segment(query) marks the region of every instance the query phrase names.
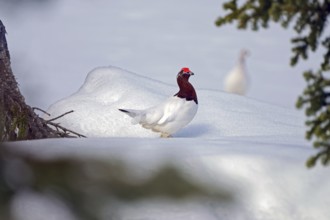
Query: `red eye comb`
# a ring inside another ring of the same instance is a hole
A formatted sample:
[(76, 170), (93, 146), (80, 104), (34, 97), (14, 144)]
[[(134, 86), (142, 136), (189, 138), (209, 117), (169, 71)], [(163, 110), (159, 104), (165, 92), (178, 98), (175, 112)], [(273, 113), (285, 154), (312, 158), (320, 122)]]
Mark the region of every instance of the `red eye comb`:
[(184, 67), (180, 70), (184, 72), (184, 73), (189, 72), (190, 72), (190, 69), (186, 67)]

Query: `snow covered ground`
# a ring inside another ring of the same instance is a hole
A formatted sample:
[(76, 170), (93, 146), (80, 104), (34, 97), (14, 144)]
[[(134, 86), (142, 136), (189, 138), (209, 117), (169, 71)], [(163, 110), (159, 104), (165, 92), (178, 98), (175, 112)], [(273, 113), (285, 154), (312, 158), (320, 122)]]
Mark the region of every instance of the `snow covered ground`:
[[(176, 84), (176, 74), (172, 75), (172, 85), (170, 85), (126, 71), (116, 67), (105, 67), (95, 69), (88, 74), (84, 83), (76, 93), (53, 104), (47, 111), (51, 116), (46, 118), (52, 118), (74, 109), (74, 113), (65, 116), (58, 120), (62, 125), (70, 128), (89, 137), (116, 137), (120, 136), (129, 137), (156, 137), (160, 135), (145, 129), (138, 125), (131, 125), (131, 118), (119, 111), (118, 108), (137, 109), (144, 109), (158, 104), (170, 96), (174, 95), (178, 92), (178, 88)], [(198, 113), (188, 129), (184, 129), (176, 135), (180, 137), (217, 138), (221, 136), (295, 135), (302, 138), (304, 133), (303, 118), (294, 111), (268, 104), (248, 98), (215, 90), (199, 89), (197, 93), (199, 100), (199, 106)], [(197, 73), (189, 79), (193, 85), (203, 76)]]
[[(206, 200), (194, 200), (190, 202), (180, 203), (164, 200), (151, 200), (137, 202), (129, 205), (123, 205), (118, 208), (118, 219), (128, 219), (133, 220), (150, 219), (155, 220), (162, 219), (217, 220), (221, 219), (242, 220), (273, 220), (277, 219), (288, 220), (296, 219), (317, 220), (327, 220), (330, 214), (329, 208), (330, 200), (328, 196), (330, 192), (329, 181), (329, 172), (326, 168), (318, 167), (309, 170), (304, 167), (305, 160), (313, 151), (305, 144), (296, 138), (281, 136), (251, 136), (249, 137), (220, 137), (216, 139), (190, 138), (157, 139), (151, 138), (100, 138), (57, 140), (45, 140), (33, 141), (12, 145), (16, 151), (23, 152), (47, 159), (58, 158), (83, 157), (87, 162), (87, 158), (115, 159), (119, 158), (131, 164), (139, 174), (149, 173), (157, 169), (157, 164), (171, 160), (175, 162), (182, 168), (184, 172), (192, 175), (202, 182), (221, 187), (225, 186), (234, 191), (234, 195), (238, 203), (233, 207), (223, 207)], [(43, 213), (42, 209), (37, 213)], [(39, 203), (38, 207), (43, 207)]]
[[(146, 200), (127, 205), (123, 204), (118, 208), (118, 218), (134, 220), (147, 219), (198, 219), (209, 220), (222, 219), (243, 220), (294, 219), (327, 220), (330, 215), (329, 209), (330, 199), (327, 195), (330, 193), (329, 172), (326, 168), (319, 167), (309, 170), (304, 166), (305, 161), (314, 151), (303, 138), (304, 129), (303, 122), (304, 118), (292, 110), (257, 101), (253, 99), (214, 90), (197, 90), (200, 106), (196, 117), (189, 125), (170, 138), (158, 138), (158, 134), (146, 130), (137, 125), (132, 125), (129, 117), (118, 111), (118, 107), (141, 108), (148, 107), (177, 92), (177, 87), (115, 67), (102, 67), (94, 70), (88, 74), (84, 83), (77, 92), (53, 104), (48, 110), (54, 117), (72, 109), (74, 112), (56, 120), (61, 124), (88, 136), (88, 139), (49, 140), (29, 141), (11, 144), (12, 150), (46, 159), (76, 157), (108, 159), (120, 159), (131, 165), (137, 173), (151, 172), (163, 163), (171, 161), (202, 182), (217, 186), (227, 186), (233, 191), (237, 203), (233, 206), (223, 206), (208, 200), (194, 200), (181, 203), (165, 200)], [(193, 84), (201, 76), (197, 74), (190, 79)], [(39, 203), (38, 209), (42, 209)]]
[[(275, 25), (269, 30), (256, 33), (237, 31), (234, 27), (216, 28), (214, 22), (221, 12), (221, 1), (210, 0), (204, 1), (177, 0), (159, 1), (148, 0), (92, 1), (65, 0), (53, 2), (50, 7), (34, 9), (28, 7), (14, 12), (5, 7), (0, 7), (1, 18), (6, 26), (14, 71), (29, 104), (50, 110), (51, 118), (70, 110), (76, 111), (58, 120), (65, 126), (87, 135), (88, 139), (71, 139), (28, 141), (10, 144), (13, 150), (46, 158), (79, 156), (106, 158), (118, 157), (133, 164), (137, 170), (150, 170), (150, 164), (157, 166), (158, 161), (165, 161), (169, 158), (173, 159), (186, 171), (214, 185), (223, 184), (232, 186), (235, 190), (239, 205), (228, 210), (199, 200), (186, 204), (172, 204), (166, 201), (144, 201), (131, 206), (122, 206), (120, 210), (121, 219), (139, 220), (144, 219), (204, 219), (262, 220), (281, 219), (328, 220), (330, 215), (330, 200), (329, 169), (318, 167), (308, 170), (304, 165), (307, 158), (315, 152), (304, 139), (304, 116), (293, 108), (294, 103), (304, 86), (300, 71), (318, 64), (319, 53), (307, 63), (292, 70), (288, 65), (290, 55), (289, 40), (294, 34), (289, 31), (285, 32)], [(144, 108), (154, 105), (177, 92), (175, 77), (182, 66), (188, 66), (196, 74), (190, 80), (197, 90), (199, 101), (199, 109), (194, 120), (170, 139), (159, 139), (158, 135), (130, 123), (130, 119), (116, 108)], [(252, 55), (246, 61), (252, 84), (247, 98), (222, 92), (222, 79), (235, 63), (241, 47), (249, 49)], [(97, 66), (107, 66), (95, 70), (86, 75)], [(23, 220), (30, 219), (25, 214)], [(26, 207), (33, 206), (26, 202)]]

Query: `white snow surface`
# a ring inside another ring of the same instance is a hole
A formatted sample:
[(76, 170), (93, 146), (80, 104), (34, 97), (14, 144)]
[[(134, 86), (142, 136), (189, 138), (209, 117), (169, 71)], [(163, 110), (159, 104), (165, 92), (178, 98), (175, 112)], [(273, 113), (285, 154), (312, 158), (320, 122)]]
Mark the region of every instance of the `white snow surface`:
[[(176, 83), (176, 73), (173, 73), (173, 85), (169, 85), (116, 67), (101, 67), (94, 70), (88, 74), (84, 83), (76, 93), (51, 105), (47, 112), (52, 115), (47, 118), (53, 118), (71, 110), (75, 111), (55, 121), (64, 126), (89, 137), (158, 137), (159, 134), (143, 128), (139, 125), (133, 125), (129, 116), (119, 111), (118, 108), (131, 109), (145, 109), (160, 103), (169, 97), (174, 95), (178, 90)], [(182, 137), (217, 138), (220, 136), (229, 136), (292, 135), (303, 136), (304, 131), (303, 120), (295, 111), (243, 97), (214, 90), (198, 89), (197, 93), (199, 100), (199, 108), (197, 114), (191, 123), (173, 136)], [(194, 86), (200, 76), (196, 72), (194, 76), (189, 79)]]
[[(198, 199), (182, 202), (178, 202), (170, 200), (144, 200), (131, 204), (121, 204), (117, 206), (118, 215), (116, 219), (140, 220), (145, 219), (160, 220), (167, 219), (180, 220), (184, 219), (195, 220), (275, 220), (279, 219), (284, 220), (300, 219), (309, 220), (327, 220), (330, 215), (329, 205), (330, 201), (329, 170), (319, 166), (309, 170), (304, 165), (305, 159), (314, 152), (305, 142), (294, 137), (273, 135), (274, 136), (226, 137), (220, 136), (216, 139), (200, 138), (118, 138), (55, 139), (10, 143), (9, 148), (17, 152), (36, 156), (43, 159), (80, 157), (86, 160), (93, 158), (109, 160), (114, 159), (119, 159), (131, 165), (133, 174), (143, 176), (155, 172), (160, 164), (171, 161), (177, 164), (183, 171), (187, 175), (201, 183), (214, 187), (227, 188), (232, 191), (237, 202), (233, 205), (222, 205), (208, 200)], [(102, 220), (110, 219), (111, 213), (107, 213), (105, 206)], [(33, 201), (35, 206), (42, 208), (44, 199), (40, 199), (41, 204), (37, 205), (35, 201), (39, 195), (35, 195)], [(24, 213), (17, 216), (28, 215)], [(43, 213), (42, 209), (37, 213)]]
[[(178, 88), (175, 84), (175, 73), (173, 73), (173, 86), (115, 67), (101, 67), (90, 72), (81, 88), (74, 94), (52, 105), (48, 110), (54, 116), (73, 109), (75, 112), (58, 119), (61, 124), (91, 137), (86, 139), (56, 139), (18, 142), (9, 144), (13, 151), (46, 159), (80, 157), (80, 158), (119, 159), (131, 165), (133, 174), (143, 176), (154, 172), (162, 164), (170, 161), (176, 164), (187, 175), (201, 183), (214, 187), (226, 187), (234, 193), (235, 201), (234, 205), (223, 205), (210, 200), (194, 199), (190, 201), (179, 202), (163, 199), (144, 200), (131, 204), (119, 204), (117, 211), (118, 219), (142, 220), (184, 219), (213, 220), (225, 219), (236, 220), (303, 220), (328, 220), (330, 213), (330, 200), (329, 169), (318, 166), (310, 170), (304, 166), (305, 160), (315, 152), (303, 137), (304, 130), (302, 117), (293, 110), (275, 106), (248, 98), (219, 91), (198, 89), (199, 109), (194, 120), (172, 138), (157, 138), (158, 134), (142, 128), (138, 125), (132, 125), (129, 117), (117, 110), (117, 108), (144, 108), (160, 102), (168, 96), (176, 93)], [(104, 212), (100, 213), (103, 219), (112, 218), (105, 205)], [(191, 79), (193, 85), (200, 77), (197, 71)], [(41, 198), (39, 208), (43, 207)], [(27, 213), (18, 213), (19, 217)], [(38, 194), (32, 198), (38, 198)]]

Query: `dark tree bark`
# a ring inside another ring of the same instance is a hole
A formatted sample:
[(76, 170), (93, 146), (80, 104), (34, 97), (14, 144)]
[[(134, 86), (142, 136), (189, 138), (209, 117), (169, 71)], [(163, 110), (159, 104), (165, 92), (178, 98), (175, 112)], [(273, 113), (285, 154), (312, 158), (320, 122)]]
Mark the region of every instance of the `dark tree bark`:
[(52, 129), (55, 127), (50, 127), (49, 121), (47, 121), (39, 117), (30, 106), (25, 103), (25, 100), (18, 87), (18, 85), (11, 68), (10, 57), (5, 34), (6, 34), (5, 27), (0, 19), (0, 141), (26, 140), (31, 139), (53, 138), (58, 137), (69, 137), (68, 130), (64, 131), (60, 131), (57, 129)]

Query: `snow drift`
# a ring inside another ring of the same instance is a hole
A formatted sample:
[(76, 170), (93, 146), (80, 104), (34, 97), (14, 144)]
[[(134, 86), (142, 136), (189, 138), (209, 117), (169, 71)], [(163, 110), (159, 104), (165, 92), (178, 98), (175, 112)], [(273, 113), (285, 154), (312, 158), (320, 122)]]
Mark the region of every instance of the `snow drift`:
[[(327, 220), (330, 215), (329, 207), (330, 201), (328, 196), (330, 192), (328, 171), (320, 166), (308, 171), (304, 164), (307, 158), (315, 152), (303, 139), (303, 119), (297, 112), (248, 98), (215, 90), (199, 89), (198, 84), (200, 75), (198, 73), (190, 80), (196, 89), (199, 100), (199, 109), (193, 121), (172, 138), (149, 138), (160, 136), (137, 125), (132, 125), (129, 117), (119, 111), (118, 108), (126, 108), (143, 109), (157, 104), (177, 92), (178, 88), (174, 83), (170, 85), (115, 67), (104, 67), (95, 69), (89, 73), (84, 83), (76, 93), (53, 104), (48, 110), (52, 118), (71, 110), (75, 112), (59, 119), (60, 124), (90, 137), (111, 137), (109, 138), (61, 139), (30, 141), (9, 144), (11, 150), (21, 153), (29, 154), (46, 159), (69, 157), (98, 158), (107, 160), (120, 159), (132, 165), (136, 173), (151, 172), (156, 169), (159, 163), (171, 160), (184, 170), (184, 173), (195, 177), (204, 183), (229, 186), (234, 190), (238, 205), (231, 207), (222, 207), (207, 201), (193, 201), (177, 204), (172, 201), (161, 200), (143, 201), (128, 205), (124, 204), (118, 208), (120, 219), (155, 219), (159, 220), (166, 219), (180, 220), (185, 219), (215, 220), (222, 219), (240, 220), (307, 219)], [(23, 200), (26, 206), (31, 205), (27, 199)], [(106, 212), (103, 219), (109, 219)], [(173, 83), (177, 74), (173, 73)]]
[[(86, 162), (95, 158), (108, 161), (115, 160), (125, 161), (136, 175), (147, 175), (154, 173), (160, 165), (170, 160), (182, 169), (183, 173), (208, 186), (229, 188), (234, 194), (236, 202), (233, 207), (223, 206), (208, 200), (191, 200), (184, 202), (179, 202), (163, 199), (143, 200), (139, 202), (117, 205), (118, 219), (124, 219), (139, 220), (143, 219), (162, 220), (168, 219), (175, 220), (189, 219), (204, 220), (275, 220), (279, 219), (284, 220), (300, 219), (311, 220), (327, 220), (330, 215), (329, 206), (330, 202), (329, 171), (325, 168), (319, 166), (310, 171), (304, 165), (304, 160), (314, 152), (302, 140), (292, 137), (285, 137), (275, 136), (226, 137), (215, 139), (192, 138), (105, 138), (55, 139), (10, 143), (9, 148), (17, 153), (30, 155), (47, 160), (52, 160), (58, 158), (83, 158)], [(44, 203), (44, 199), (39, 199), (38, 205), (23, 198), (21, 207), (29, 207), (31, 211), (36, 205), (40, 210)], [(105, 204), (104, 220), (111, 219), (111, 213), (106, 212), (107, 205)], [(22, 216), (27, 216), (26, 209), (18, 209)], [(45, 213), (44, 209), (36, 213)], [(18, 220), (34, 219), (30, 217)], [(56, 219), (67, 220), (71, 219), (56, 218)]]
[[(78, 91), (72, 95), (59, 101), (51, 106), (47, 111), (51, 114), (50, 118), (60, 115), (67, 111), (74, 110), (74, 112), (61, 118), (57, 121), (62, 125), (90, 137), (157, 137), (160, 135), (145, 129), (138, 125), (132, 125), (130, 118), (126, 115), (118, 111), (118, 108), (139, 109), (148, 108), (161, 102), (170, 96), (174, 95), (178, 90), (175, 79), (176, 73), (173, 73), (173, 85), (169, 85), (116, 67), (104, 67), (93, 70), (88, 74), (84, 83)], [(195, 118), (189, 125), (177, 133), (175, 136), (180, 137), (200, 137), (215, 138), (221, 136), (240, 136), (263, 135), (302, 135), (304, 131), (303, 124), (303, 118), (298, 116), (296, 112), (287, 109), (264, 103), (251, 99), (230, 94), (215, 90), (198, 89), (198, 77), (204, 77), (197, 73), (190, 80), (196, 89), (199, 100), (199, 109)]]

